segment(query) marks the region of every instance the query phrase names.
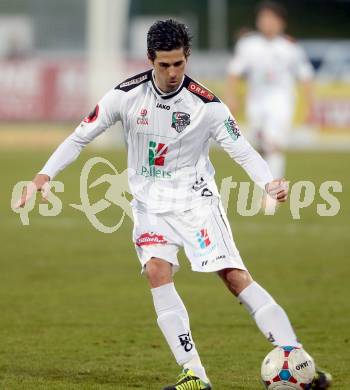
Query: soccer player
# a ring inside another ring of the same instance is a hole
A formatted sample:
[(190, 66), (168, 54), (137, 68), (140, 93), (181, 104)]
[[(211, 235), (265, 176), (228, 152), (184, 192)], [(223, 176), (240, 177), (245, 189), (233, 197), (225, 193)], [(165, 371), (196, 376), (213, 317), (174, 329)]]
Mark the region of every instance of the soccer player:
[[(157, 21), (150, 27), (147, 38), (148, 56), (152, 69), (127, 79), (108, 92), (99, 102), (95, 109), (57, 149), (33, 181), (33, 185), (39, 190), (65, 167), (76, 159), (84, 146), (117, 121), (122, 121), (128, 152), (129, 183), (133, 196), (132, 202), (134, 218), (133, 242), (143, 270), (148, 279), (159, 326), (177, 362), (184, 369), (177, 382), (165, 390), (211, 389), (211, 385), (201, 361), (191, 332), (188, 313), (174, 285), (173, 274), (179, 267), (177, 253), (180, 247), (184, 248), (193, 270), (200, 272), (216, 272), (228, 288), (248, 310), (267, 339), (275, 345), (300, 346), (286, 314), (268, 292), (252, 279), (235, 245), (227, 218), (221, 204), (214, 178), (214, 169), (208, 157), (210, 139), (215, 139), (246, 172), (257, 183), (279, 202), (287, 200), (288, 190), (284, 180), (274, 180), (267, 164), (243, 137), (235, 120), (225, 104), (206, 88), (185, 74), (185, 70), (190, 51), (190, 36), (186, 26), (173, 20)], [(20, 201), (23, 206), (30, 194), (25, 192)], [(316, 382), (316, 389), (322, 389)]]
[(292, 123), (295, 104), (295, 81), (300, 80), (303, 88), (306, 105), (305, 109), (307, 117), (311, 109), (313, 98), (313, 90), (312, 86), (313, 70), (301, 47), (289, 37), (284, 35), (286, 24), (286, 11), (282, 4), (271, 1), (267, 1), (258, 5), (256, 23), (258, 32), (248, 33), (241, 37), (237, 42), (234, 55), (228, 66), (227, 103), (231, 110), (235, 111), (238, 105), (236, 96), (237, 80), (241, 78), (247, 79), (247, 95), (245, 109), (249, 127), (252, 132), (252, 142), (262, 154), (271, 169), (274, 178), (284, 177), (285, 171), (285, 159), (284, 152), (287, 145), (289, 131)]

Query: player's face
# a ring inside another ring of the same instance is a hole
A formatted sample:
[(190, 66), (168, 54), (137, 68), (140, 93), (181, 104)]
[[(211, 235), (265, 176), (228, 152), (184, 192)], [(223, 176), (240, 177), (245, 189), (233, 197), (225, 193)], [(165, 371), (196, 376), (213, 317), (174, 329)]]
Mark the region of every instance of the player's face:
[(151, 61), (151, 63), (154, 68), (155, 73), (155, 77), (157, 85), (162, 91), (167, 93), (175, 90), (179, 87), (184, 75), (187, 61), (184, 52), (183, 48), (179, 49), (175, 49), (170, 51), (156, 51), (156, 57), (154, 61)]
[(285, 27), (285, 23), (283, 19), (282, 19), (273, 12), (269, 10), (262, 10), (258, 15), (256, 23), (258, 30), (264, 35), (269, 38), (272, 38), (280, 34), (284, 31)]

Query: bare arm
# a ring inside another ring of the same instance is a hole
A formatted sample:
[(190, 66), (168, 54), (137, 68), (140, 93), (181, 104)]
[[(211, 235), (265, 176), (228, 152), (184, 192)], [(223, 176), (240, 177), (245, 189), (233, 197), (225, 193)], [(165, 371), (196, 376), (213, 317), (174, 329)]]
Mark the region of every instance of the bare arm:
[(314, 71), (310, 62), (304, 50), (300, 46), (296, 46), (295, 49), (295, 73), (296, 77), (299, 81), (301, 86), (301, 92), (302, 92), (305, 104), (305, 118), (307, 122), (311, 119), (311, 115), (314, 102)]
[(249, 56), (247, 56), (246, 44), (246, 40), (243, 38), (237, 42), (233, 56), (229, 62), (227, 68), (227, 75), (225, 95), (226, 99), (226, 103), (229, 108), (231, 112), (235, 113), (239, 109), (238, 88), (238, 84), (241, 79), (245, 78), (249, 68)]
[(236, 112), (239, 108), (238, 96), (237, 89), (237, 85), (240, 78), (239, 76), (233, 74), (229, 74), (227, 78), (225, 95), (226, 99), (226, 103), (229, 108), (231, 112)]

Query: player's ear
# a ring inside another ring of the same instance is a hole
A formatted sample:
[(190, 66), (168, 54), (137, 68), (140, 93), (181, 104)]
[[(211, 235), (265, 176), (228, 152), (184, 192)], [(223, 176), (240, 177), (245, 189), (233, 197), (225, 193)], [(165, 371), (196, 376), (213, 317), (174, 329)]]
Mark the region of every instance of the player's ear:
[(154, 58), (153, 60), (149, 53), (147, 53), (147, 57), (149, 62), (151, 66), (154, 66)]

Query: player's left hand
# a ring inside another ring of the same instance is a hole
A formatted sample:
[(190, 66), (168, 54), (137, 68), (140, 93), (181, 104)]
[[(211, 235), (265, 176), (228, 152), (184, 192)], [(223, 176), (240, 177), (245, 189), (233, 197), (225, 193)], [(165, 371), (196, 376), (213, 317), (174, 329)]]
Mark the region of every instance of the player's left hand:
[(286, 201), (288, 197), (289, 187), (288, 181), (287, 181), (283, 178), (281, 179), (276, 179), (266, 184), (265, 189), (268, 195), (275, 199), (279, 202), (284, 202)]
[(14, 208), (23, 208), (36, 191), (40, 191), (42, 195), (43, 200), (47, 202), (47, 198), (50, 191), (50, 187), (49, 184), (50, 178), (48, 175), (44, 174), (37, 174), (33, 180), (33, 181), (29, 183), (26, 187), (23, 188), (22, 195), (21, 197), (14, 206)]

